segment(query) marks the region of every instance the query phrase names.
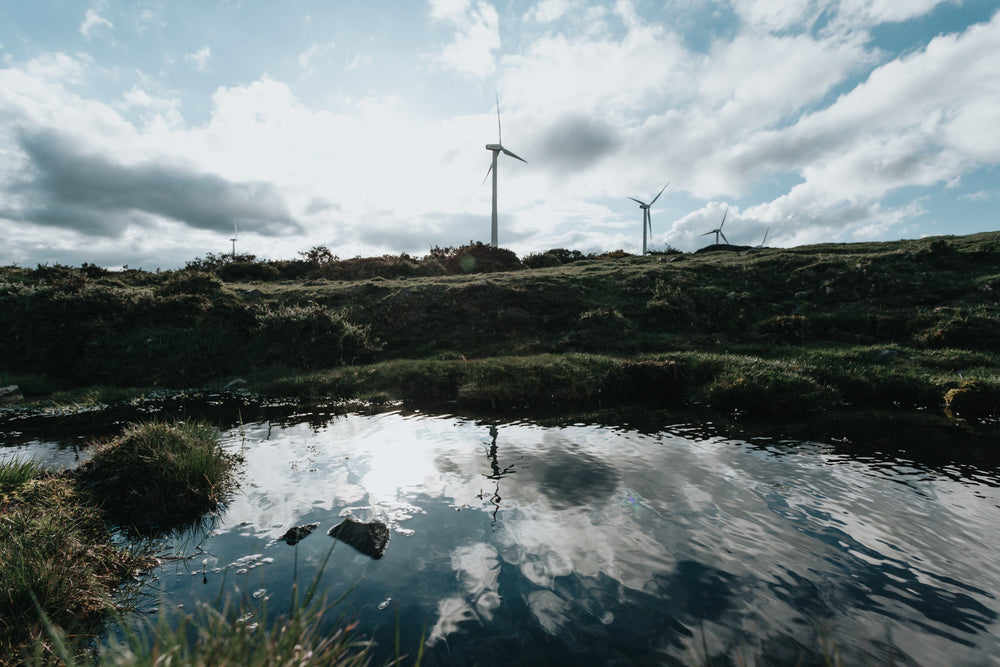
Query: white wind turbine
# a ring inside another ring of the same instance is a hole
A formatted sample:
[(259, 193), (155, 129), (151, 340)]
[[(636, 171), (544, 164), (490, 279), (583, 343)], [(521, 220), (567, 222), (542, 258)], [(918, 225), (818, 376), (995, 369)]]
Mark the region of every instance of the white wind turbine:
[(655, 202), (669, 184), (669, 180), (657, 195), (647, 204), (633, 197), (628, 197), (633, 201), (637, 202), (643, 211), (643, 236), (642, 255), (647, 254), (647, 229), (650, 241), (652, 236), (650, 208)]
[(729, 242), (722, 231), (723, 226), (728, 212), (728, 207), (727, 207), (719, 227), (701, 235), (709, 235), (714, 233), (716, 236), (715, 245), (719, 245), (719, 238), (721, 236), (728, 246)]
[(509, 156), (526, 163), (527, 161), (502, 146), (502, 132), (500, 120), (500, 112), (498, 95), (497, 94), (498, 134), (498, 142), (495, 144), (488, 144), (484, 147), (492, 152), (492, 162), (490, 167), (484, 180), (492, 173), (492, 211), (491, 234), (491, 247), (497, 247), (498, 243), (498, 225), (497, 202), (497, 165), (498, 157), (501, 152)]
[(236, 241), (238, 240), (238, 236), (236, 223), (234, 223), (234, 237), (229, 240), (232, 242), (232, 256), (234, 260), (236, 256), (235, 245), (236, 247)]

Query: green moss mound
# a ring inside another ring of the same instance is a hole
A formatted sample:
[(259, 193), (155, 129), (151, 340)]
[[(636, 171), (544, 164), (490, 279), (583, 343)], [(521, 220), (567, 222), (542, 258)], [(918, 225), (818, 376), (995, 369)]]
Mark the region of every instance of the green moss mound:
[(118, 437), (101, 445), (91, 460), (78, 470), (79, 479), (93, 494), (96, 502), (115, 522), (146, 532), (182, 525), (216, 509), (235, 485), (234, 470), (239, 458), (222, 450), (215, 427), (199, 422), (150, 422), (131, 425)]

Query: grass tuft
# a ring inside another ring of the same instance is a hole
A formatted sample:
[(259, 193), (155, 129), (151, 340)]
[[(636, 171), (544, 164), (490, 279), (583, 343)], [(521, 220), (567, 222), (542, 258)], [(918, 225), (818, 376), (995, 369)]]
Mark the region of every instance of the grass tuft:
[(25, 461), (16, 458), (0, 462), (0, 508), (3, 504), (5, 496), (18, 491), (21, 487), (42, 474), (43, 470), (39, 464), (32, 460)]
[(239, 458), (224, 451), (219, 443), (217, 431), (210, 425), (198, 422), (154, 422), (132, 424), (119, 436), (99, 446), (92, 459), (78, 469), (78, 478), (93, 494), (98, 505), (106, 510), (112, 520), (143, 532), (156, 532), (187, 523), (217, 508), (235, 484), (233, 469)]
[(48, 622), (58, 626), (81, 644), (99, 632), (105, 619), (117, 610), (114, 596), (123, 582), (131, 581), (135, 571), (150, 565), (144, 554), (114, 546), (100, 512), (89, 504), (68, 476), (49, 475), (34, 478), (22, 485), (0, 514), (0, 666), (19, 665), (32, 648), (47, 654), (54, 648), (45, 638), (44, 626)]

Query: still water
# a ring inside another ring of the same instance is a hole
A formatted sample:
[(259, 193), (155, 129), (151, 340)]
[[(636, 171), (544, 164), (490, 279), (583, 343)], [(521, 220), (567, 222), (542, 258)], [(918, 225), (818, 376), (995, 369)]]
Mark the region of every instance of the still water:
[[(344, 610), (359, 621), (358, 633), (377, 640), (377, 660), (391, 657), (398, 627), (403, 650), (413, 653), (425, 642), (424, 664), (812, 664), (839, 650), (846, 664), (1000, 665), (1000, 473), (992, 466), (923, 465), (902, 455), (873, 457), (842, 453), (834, 444), (762, 439), (738, 440), (681, 425), (653, 433), (589, 423), (547, 427), (527, 422), (495, 423), (445, 416), (391, 412), (248, 423), (224, 432), (226, 447), (244, 453), (240, 492), (208, 524), (166, 540), (164, 553), (188, 558), (169, 560), (155, 573), (156, 604), (193, 608), (198, 601), (266, 599), (273, 614), (287, 610), (293, 580), (305, 587), (316, 576), (329, 600), (345, 596)], [(346, 517), (387, 523), (392, 534), (383, 558), (375, 560), (328, 536), (326, 531)], [(320, 528), (293, 547), (279, 539), (289, 527), (316, 522)], [(51, 450), (58, 462), (80, 456), (74, 446)], [(39, 446), (33, 442), (2, 448), (2, 455)]]

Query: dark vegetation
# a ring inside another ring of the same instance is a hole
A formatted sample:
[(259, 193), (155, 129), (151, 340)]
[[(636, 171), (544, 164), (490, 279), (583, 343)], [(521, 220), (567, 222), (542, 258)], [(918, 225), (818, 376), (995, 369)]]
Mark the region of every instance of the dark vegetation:
[(947, 408), (962, 417), (996, 418), (1000, 398), (1000, 232), (885, 243), (835, 244), (744, 252), (682, 254), (671, 250), (644, 258), (617, 251), (597, 256), (557, 248), (519, 260), (513, 253), (481, 244), (434, 250), (419, 260), (406, 255), (340, 260), (326, 248), (316, 247), (289, 261), (260, 261), (251, 256), (209, 255), (176, 272), (108, 271), (90, 265), (0, 269), (0, 323), (6, 335), (0, 354), (0, 384), (18, 382), (23, 392), (39, 396), (77, 387), (219, 386), (238, 375), (261, 393), (392, 399), (540, 410), (565, 406), (610, 406), (616, 403), (697, 404), (728, 412), (782, 414), (845, 407)]
[[(34, 664), (58, 664), (52, 659), (63, 640), (71, 643), (72, 650), (62, 646), (62, 652), (77, 655), (88, 648), (88, 640), (103, 633), (106, 620), (131, 609), (126, 584), (137, 582), (136, 572), (157, 564), (144, 550), (114, 537), (112, 527), (123, 526), (147, 535), (194, 522), (217, 507), (233, 486), (235, 459), (220, 449), (216, 430), (204, 424), (154, 422), (128, 426), (122, 435), (101, 445), (94, 458), (80, 470), (55, 475), (30, 462), (12, 461), (0, 464), (0, 665), (19, 665), (34, 657)], [(52, 627), (59, 628), (60, 641), (53, 642)]]
[[(222, 387), (239, 375), (260, 395), (389, 401), (548, 413), (570, 408), (603, 409), (627, 404), (660, 408), (695, 406), (719, 413), (783, 418), (853, 409), (889, 409), (913, 423), (919, 409), (995, 426), (1000, 418), (1000, 233), (909, 241), (683, 254), (670, 250), (641, 258), (617, 251), (595, 256), (558, 248), (524, 258), (480, 244), (433, 250), (425, 257), (337, 258), (327, 248), (314, 247), (292, 261), (260, 261), (251, 256), (209, 255), (178, 271), (109, 271), (93, 265), (0, 268), (0, 386), (18, 384), (29, 405), (91, 405), (125, 400), (150, 388)], [(89, 662), (81, 656), (113, 615), (129, 609), (120, 587), (150, 562), (147, 555), (116, 542), (120, 529), (147, 536), (176, 527), (176, 520), (196, 521), (225, 501), (236, 460), (222, 451), (207, 425), (152, 423), (128, 427), (78, 472), (56, 475), (24, 462), (0, 463), (0, 665)], [(327, 605), (317, 601), (309, 612), (280, 617), (248, 643), (249, 630), (224, 609), (152, 629), (107, 654), (115, 664), (154, 664), (160, 651), (192, 664), (277, 664), (364, 663), (367, 649), (344, 632), (328, 638), (314, 634)]]

